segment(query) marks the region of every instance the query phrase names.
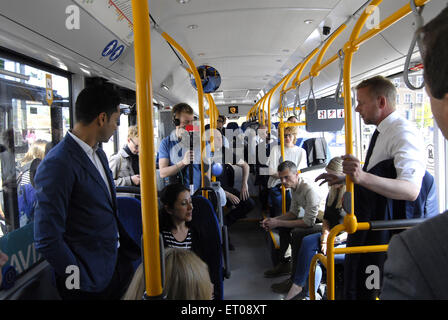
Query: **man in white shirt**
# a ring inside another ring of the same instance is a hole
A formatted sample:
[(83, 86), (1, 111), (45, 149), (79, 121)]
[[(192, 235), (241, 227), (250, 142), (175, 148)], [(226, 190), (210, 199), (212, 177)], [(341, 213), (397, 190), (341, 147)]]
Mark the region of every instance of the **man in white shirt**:
[[(369, 151), (363, 168), (358, 158), (351, 155), (343, 155), (343, 172), (349, 175), (354, 183), (362, 186), (374, 192), (391, 199), (414, 201), (419, 194), (422, 181), (426, 169), (424, 155), (424, 144), (421, 136), (413, 124), (400, 116), (396, 110), (396, 90), (394, 85), (388, 80), (381, 76), (377, 76), (360, 83), (357, 87), (357, 99), (358, 103), (355, 111), (359, 112), (366, 125), (372, 124), (377, 126), (377, 138), (372, 149), (370, 158)], [(392, 158), (398, 175), (395, 179), (380, 177), (369, 172), (376, 164)], [(328, 174), (322, 174), (317, 179), (325, 179), (324, 183), (328, 181), (330, 185), (345, 180), (345, 176), (338, 177)]]
[[(392, 82), (380, 75), (360, 82), (357, 87), (357, 106), (355, 110), (359, 112), (365, 123), (377, 126), (369, 146), (364, 165), (353, 155), (342, 156), (344, 174), (348, 175), (355, 184), (355, 214), (358, 221), (397, 219), (404, 218), (403, 213), (398, 210), (388, 211), (388, 199), (395, 200), (415, 201), (419, 195), (426, 168), (424, 156), (424, 143), (415, 126), (410, 122), (398, 115), (395, 104), (397, 91)], [(365, 282), (367, 275), (365, 265), (377, 265), (381, 271), (385, 258), (385, 253), (375, 253), (373, 254), (346, 255), (345, 268), (344, 295), (346, 299), (374, 299), (378, 294), (378, 290), (366, 289)], [(390, 238), (390, 234), (383, 232), (359, 231), (348, 236), (347, 246), (386, 244)], [(323, 179), (331, 185), (345, 181), (345, 176), (338, 176), (330, 174), (322, 174), (315, 179)]]

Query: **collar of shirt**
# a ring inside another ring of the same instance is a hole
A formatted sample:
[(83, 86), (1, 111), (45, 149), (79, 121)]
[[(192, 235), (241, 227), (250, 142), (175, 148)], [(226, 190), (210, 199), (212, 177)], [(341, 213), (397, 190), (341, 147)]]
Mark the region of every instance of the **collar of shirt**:
[(377, 127), (376, 129), (381, 133), (382, 132), (395, 120), (399, 117), (398, 113), (395, 111), (394, 111), (390, 114), (384, 119), (380, 123)]
[(70, 131), (67, 132), (70, 134), (70, 135), (79, 145), (87, 154), (93, 156), (93, 155), (96, 151), (98, 148), (98, 142), (92, 149), (92, 147), (82, 140), (75, 135)]

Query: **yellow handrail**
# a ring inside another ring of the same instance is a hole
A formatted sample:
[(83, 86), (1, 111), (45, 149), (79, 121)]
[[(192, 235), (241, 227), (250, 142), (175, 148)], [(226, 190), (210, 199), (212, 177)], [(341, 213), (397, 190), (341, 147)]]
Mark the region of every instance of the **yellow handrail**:
[(134, 28), (135, 72), (137, 88), (137, 114), (139, 135), (142, 146), (139, 155), (139, 160), (141, 179), (142, 228), (143, 230), (143, 259), (145, 271), (145, 279), (146, 295), (150, 297), (162, 297), (162, 286), (160, 253), (158, 211), (157, 190), (155, 173), (156, 169), (154, 151), (153, 115), (151, 69), (151, 55), (149, 14), (147, 1), (132, 0)]

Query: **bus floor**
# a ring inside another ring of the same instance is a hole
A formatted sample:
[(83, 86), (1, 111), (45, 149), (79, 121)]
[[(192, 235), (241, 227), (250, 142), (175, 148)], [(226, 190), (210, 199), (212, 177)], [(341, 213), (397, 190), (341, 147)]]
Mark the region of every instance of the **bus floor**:
[(261, 218), (260, 208), (258, 206), (249, 213), (247, 218), (238, 221), (229, 228), (229, 235), (231, 243), (235, 246), (235, 250), (229, 252), (229, 266), (231, 273), (230, 278), (224, 280), (224, 300), (281, 300), (285, 295), (274, 293), (271, 289), (271, 284), (280, 282), (287, 278), (286, 276), (274, 278), (264, 278), (264, 272), (273, 267), (268, 247), (267, 236), (266, 232), (260, 227), (259, 222)]

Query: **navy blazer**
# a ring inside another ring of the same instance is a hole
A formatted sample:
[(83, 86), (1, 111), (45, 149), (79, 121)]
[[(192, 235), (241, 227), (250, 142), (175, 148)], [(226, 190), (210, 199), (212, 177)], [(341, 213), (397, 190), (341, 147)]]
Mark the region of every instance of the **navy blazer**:
[[(423, 179), (419, 195), (415, 201), (393, 200), (376, 193), (356, 184), (354, 186), (355, 208), (355, 212), (358, 222), (401, 219), (430, 218), (434, 216), (437, 209), (437, 198), (435, 193), (434, 178), (427, 170)], [(382, 273), (384, 262), (386, 258), (386, 252), (378, 253), (351, 254), (345, 256), (344, 279), (344, 299), (374, 299), (380, 291), (376, 290), (368, 290), (365, 284), (370, 273), (366, 272), (367, 265), (377, 265)], [(403, 230), (396, 230), (392, 231), (388, 230), (374, 231), (358, 231), (348, 236), (347, 243), (347, 247), (358, 246), (388, 244), (392, 236)], [(397, 177), (396, 170), (392, 159), (382, 161), (369, 170), (369, 173), (382, 177), (394, 179)]]
[(84, 291), (95, 292), (103, 291), (111, 281), (118, 258), (118, 233), (120, 237), (120, 252), (131, 260), (138, 258), (141, 252), (128, 235), (118, 220), (115, 188), (111, 171), (104, 151), (100, 148), (96, 151), (105, 170), (111, 191), (112, 198), (103, 180), (97, 169), (84, 151), (68, 133), (63, 140), (51, 150), (39, 166), (35, 178), (35, 182), (37, 193), (37, 205), (35, 211), (35, 219), (34, 232), (36, 248), (50, 264), (58, 275), (64, 278), (71, 273), (66, 273), (67, 266), (74, 265), (78, 267), (80, 272), (80, 289)]

